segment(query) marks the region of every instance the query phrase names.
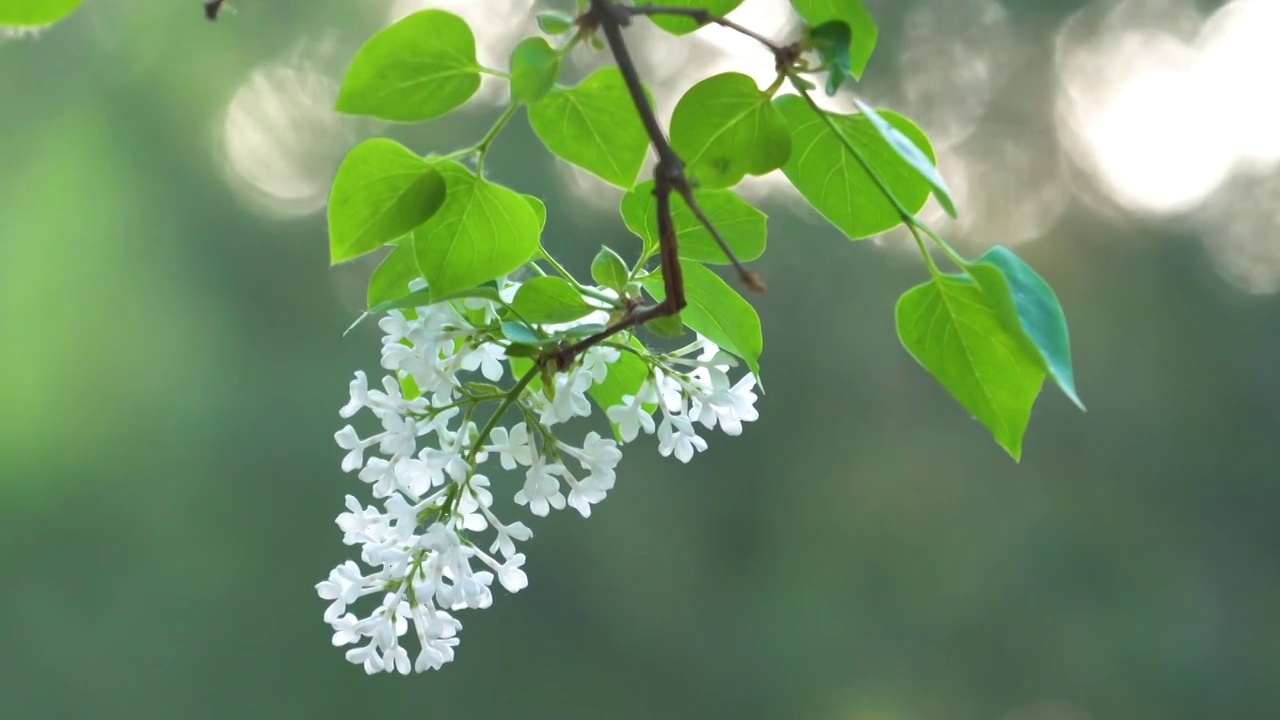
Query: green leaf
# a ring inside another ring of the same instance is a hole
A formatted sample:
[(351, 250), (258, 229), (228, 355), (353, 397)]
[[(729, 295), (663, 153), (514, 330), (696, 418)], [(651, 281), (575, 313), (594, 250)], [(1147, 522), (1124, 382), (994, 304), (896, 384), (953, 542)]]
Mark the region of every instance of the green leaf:
[[(762, 332), (759, 317), (751, 305), (714, 272), (697, 263), (681, 263), (687, 305), (681, 312), (681, 316), (688, 327), (708, 338), (725, 350), (742, 358), (759, 378), (758, 360), (763, 348)], [(660, 302), (666, 297), (661, 272), (654, 272), (641, 280), (646, 290)]]
[[(788, 95), (773, 100), (790, 125), (794, 149), (783, 171), (802, 196), (829, 221), (852, 239), (864, 238), (887, 230), (902, 222), (896, 209), (850, 149), (850, 144), (876, 172), (903, 206), (913, 214), (922, 208), (930, 192), (930, 185), (885, 140), (866, 115), (826, 115), (839, 133), (800, 96)], [(885, 110), (880, 115), (931, 156), (932, 149), (922, 131), (905, 117)]]
[(791, 138), (787, 122), (772, 104), (770, 96), (760, 90), (749, 76), (738, 73), (725, 73), (709, 77), (693, 86), (678, 102), (670, 123), (670, 143), (686, 164), (686, 169), (703, 188), (728, 187), (740, 182), (745, 175), (762, 175), (783, 166), (791, 152)]
[[(664, 7), (705, 9), (713, 16), (724, 16), (741, 4), (743, 0), (665, 0), (658, 4)], [(682, 35), (697, 30), (700, 26), (697, 22), (689, 18), (669, 15), (651, 15), (650, 18), (654, 24), (667, 31), (677, 35)]]
[(547, 10), (537, 14), (536, 19), (538, 25), (541, 31), (549, 35), (558, 35), (563, 34), (573, 29), (576, 25), (574, 17), (566, 13), (553, 10)]
[[(743, 263), (762, 256), (766, 246), (766, 215), (728, 189), (695, 189), (695, 200), (728, 245)], [(680, 258), (708, 263), (727, 264), (728, 260), (714, 239), (677, 193), (671, 195), (671, 209)], [(650, 179), (624, 194), (620, 204), (620, 212), (627, 227), (644, 241), (646, 255), (657, 251), (658, 244), (656, 202), (653, 193), (654, 182)]]
[(568, 89), (554, 89), (539, 101), (529, 106), (529, 119), (534, 132), (549, 150), (562, 159), (583, 168), (620, 187), (629, 187), (634, 184), (647, 151), (648, 137), (617, 67), (605, 67), (593, 73), (576, 86)]
[(1076, 391), (1072, 366), (1068, 328), (1064, 312), (1052, 288), (1034, 269), (1008, 248), (996, 245), (966, 268), (990, 298), (999, 298), (1001, 318), (1010, 330), (1024, 335), (1048, 374), (1076, 406), (1086, 410)]
[(370, 315), (383, 313), (395, 309), (410, 309), (429, 306), (437, 303), (460, 299), (479, 298), (503, 303), (496, 288), (488, 286), (477, 286), (453, 292), (440, 294), (434, 293), (429, 289), (418, 290), (383, 302), (370, 308), (366, 313)]
[(374, 308), (380, 304), (402, 296), (409, 291), (408, 286), (411, 281), (420, 277), (411, 241), (397, 245), (383, 260), (370, 276), (367, 294), (367, 308)]
[(579, 292), (569, 283), (561, 278), (548, 276), (531, 278), (521, 285), (512, 301), (511, 306), (525, 321), (533, 323), (561, 323), (573, 321), (593, 312), (597, 308), (585, 302)]
[(966, 275), (941, 275), (906, 292), (898, 301), (895, 314), (898, 334), (907, 351), (945, 387), (960, 404), (989, 429), (997, 442), (1016, 460), (1020, 459), (1022, 441), (1034, 402), (1045, 376), (1038, 360), (1019, 337), (1008, 331), (988, 295)]
[(512, 342), (523, 345), (534, 346), (545, 345), (549, 340), (541, 336), (529, 326), (517, 321), (504, 321), (500, 327), (503, 336)]
[(651, 332), (659, 336), (669, 338), (674, 338), (679, 337), (685, 333), (685, 325), (681, 316), (678, 312), (677, 314), (664, 317), (660, 317), (652, 319), (644, 323), (644, 327)]
[(826, 91), (829, 96), (834, 95), (845, 80), (852, 76), (850, 53), (850, 47), (852, 36), (849, 25), (842, 20), (831, 20), (811, 29), (808, 34), (808, 43), (818, 51), (822, 66), (826, 68), (828, 74)]
[(539, 231), (539, 236), (545, 227), (547, 216), (546, 206), (540, 199), (532, 195), (522, 194), (521, 196), (527, 202), (537, 218)]
[(842, 21), (848, 25), (851, 33), (851, 41), (849, 45), (849, 74), (859, 79), (876, 45), (878, 30), (873, 18), (866, 8), (862, 0), (791, 0), (792, 6), (808, 26), (815, 28), (833, 20)]
[(957, 215), (950, 193), (931, 156), (926, 154), (913, 140), (891, 124), (876, 111), (858, 99), (854, 98), (855, 105), (888, 143), (892, 149), (928, 182), (943, 209), (953, 218)]
[(82, 0), (3, 0), (0, 4), (0, 27), (25, 27), (47, 25), (63, 19), (74, 11), (81, 4)]
[(409, 15), (376, 34), (357, 52), (348, 69), (334, 108), (343, 113), (372, 116), (392, 121), (415, 122), (438, 117), (461, 105), (473, 95), (480, 85), (479, 66), (476, 59), (474, 35), (465, 20), (442, 10), (423, 10)]
[(518, 102), (533, 103), (551, 91), (558, 77), (560, 68), (560, 56), (542, 37), (530, 37), (520, 42), (513, 50), (510, 63), (511, 73), (510, 81), (512, 98)]
[(624, 262), (613, 250), (603, 245), (591, 263), (591, 277), (601, 286), (613, 289), (621, 293), (629, 281), (629, 272)]
[(400, 144), (384, 138), (373, 138), (360, 143), (349, 152), (339, 167), (330, 192), (328, 211), (331, 263), (335, 264), (367, 253), (410, 232), (430, 218), (443, 204), (446, 194), (445, 180), (431, 162), (424, 160)]
[(442, 161), (436, 166), (444, 177), (448, 188), (444, 204), (427, 222), (414, 231), (413, 246), (419, 269), (435, 295), (442, 295), (471, 287), (511, 272), (529, 260), (539, 247), (539, 220), (532, 206), (525, 197), (505, 187), (483, 180), (455, 161)]

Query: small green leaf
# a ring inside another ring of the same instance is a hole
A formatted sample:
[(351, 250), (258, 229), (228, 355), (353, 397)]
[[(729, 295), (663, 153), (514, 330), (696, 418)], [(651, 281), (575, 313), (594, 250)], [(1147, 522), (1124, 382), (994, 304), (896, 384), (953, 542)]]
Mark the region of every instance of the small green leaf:
[(573, 341), (580, 340), (597, 334), (606, 330), (607, 326), (597, 323), (584, 323), (551, 334), (549, 338), (552, 342)]
[(822, 65), (828, 73), (826, 92), (829, 96), (835, 95), (842, 83), (852, 76), (850, 49), (852, 37), (849, 24), (842, 20), (830, 20), (810, 29), (807, 40), (812, 47), (817, 50)]
[(408, 286), (410, 282), (420, 277), (410, 238), (407, 242), (400, 243), (387, 255), (371, 275), (368, 286), (366, 307), (373, 308), (380, 304), (402, 296), (409, 291)]
[(566, 13), (554, 10), (547, 10), (537, 14), (536, 20), (540, 30), (544, 33), (553, 36), (563, 34), (573, 29), (576, 25), (574, 17)]
[(535, 323), (561, 323), (573, 321), (593, 312), (597, 308), (585, 302), (579, 292), (566, 281), (557, 277), (547, 276), (532, 278), (524, 282), (519, 288), (511, 304), (512, 309), (528, 322)]
[[(759, 318), (752, 306), (715, 273), (701, 265), (690, 262), (681, 264), (687, 305), (681, 312), (681, 316), (688, 327), (710, 339), (723, 349), (742, 358), (759, 378), (758, 360), (763, 348), (762, 330)], [(654, 272), (641, 280), (646, 290), (660, 302), (666, 297), (661, 272)]]
[(534, 213), (537, 219), (539, 231), (539, 237), (545, 226), (547, 215), (546, 206), (540, 199), (531, 195), (523, 194), (521, 196), (527, 202)]
[(560, 56), (542, 37), (530, 37), (520, 42), (513, 50), (510, 63), (510, 81), (512, 99), (518, 102), (533, 103), (547, 94), (554, 86), (559, 74), (560, 66)]
[(367, 253), (410, 232), (430, 218), (443, 204), (446, 194), (445, 180), (432, 163), (422, 159), (400, 144), (384, 138), (373, 138), (360, 143), (349, 152), (338, 169), (330, 194), (328, 212), (331, 263), (335, 264)]
[(535, 346), (543, 346), (549, 341), (531, 328), (523, 323), (515, 321), (505, 321), (499, 326), (504, 337), (512, 342), (524, 345)]
[(906, 292), (898, 301), (895, 314), (898, 334), (907, 351), (948, 390), (956, 400), (989, 429), (997, 442), (1016, 460), (1020, 459), (1022, 441), (1034, 402), (1045, 376), (1038, 359), (1028, 349), (1024, 341), (1005, 327), (992, 301), (976, 283), (965, 275), (941, 275)]
[(922, 151), (916, 143), (882, 117), (878, 112), (854, 97), (854, 103), (899, 156), (918, 172), (931, 186), (935, 196), (947, 214), (954, 218), (957, 214), (950, 193), (931, 156)]
[(443, 302), (460, 299), (475, 298), (490, 300), (499, 303), (503, 303), (496, 288), (488, 286), (477, 286), (449, 293), (439, 294), (432, 293), (429, 289), (418, 290), (383, 302), (367, 310), (367, 314), (374, 315), (397, 309), (410, 309), (424, 307)]
[(705, 188), (729, 187), (741, 181), (745, 175), (762, 175), (783, 166), (791, 151), (791, 138), (787, 122), (772, 104), (770, 96), (760, 90), (749, 76), (738, 73), (723, 73), (702, 80), (687, 91), (677, 104), (670, 123), (670, 143), (686, 164), (686, 170)]
[(849, 45), (849, 75), (859, 79), (876, 45), (878, 30), (873, 18), (866, 8), (862, 0), (791, 0), (792, 6), (809, 27), (816, 28), (830, 21), (836, 20), (844, 22), (850, 28), (851, 38)]
[(629, 281), (629, 273), (624, 262), (613, 250), (603, 245), (591, 263), (591, 277), (601, 286), (613, 289), (621, 293)]
[(1052, 288), (1034, 269), (1008, 248), (998, 245), (992, 247), (975, 262), (965, 267), (990, 297), (1001, 298), (1006, 305), (999, 314), (1011, 331), (1022, 333), (1041, 360), (1042, 366), (1070, 400), (1083, 411), (1085, 407), (1076, 390), (1072, 366), (1068, 328), (1064, 312)]
[(568, 89), (555, 89), (529, 107), (529, 121), (535, 133), (551, 152), (566, 161), (583, 168), (620, 187), (629, 187), (634, 184), (648, 148), (648, 137), (617, 67), (605, 67), (593, 73), (576, 86)]
[(669, 338), (674, 338), (679, 337), (685, 333), (685, 324), (679, 313), (664, 317), (660, 317), (652, 319), (644, 323), (644, 327), (651, 332), (659, 336)]
[(81, 4), (82, 0), (3, 0), (0, 4), (0, 27), (27, 27), (47, 25), (63, 19), (74, 11)]
[[(695, 200), (728, 245), (743, 263), (762, 256), (766, 246), (767, 216), (729, 189), (698, 189), (693, 191)], [(673, 193), (670, 202), (680, 258), (716, 264), (728, 264), (728, 259), (714, 239), (678, 194)], [(656, 252), (658, 245), (656, 202), (653, 193), (654, 182), (650, 179), (624, 194), (619, 210), (627, 227), (644, 241), (646, 255)]]
[(529, 260), (538, 249), (540, 231), (537, 215), (527, 198), (507, 188), (484, 180), (456, 162), (443, 160), (437, 167), (445, 179), (448, 188), (444, 204), (427, 222), (414, 231), (413, 246), (419, 269), (435, 295), (442, 295), (465, 289), (511, 272)]
[[(704, 9), (714, 16), (724, 16), (741, 4), (743, 0), (665, 0), (659, 4), (663, 7)], [(654, 24), (673, 34), (681, 35), (696, 31), (700, 26), (695, 20), (685, 17), (657, 14), (648, 16)]]
[[(794, 149), (783, 171), (802, 196), (829, 221), (853, 240), (881, 233), (899, 224), (901, 219), (895, 207), (883, 194), (879, 186), (846, 144), (846, 140), (875, 171), (902, 205), (910, 212), (919, 212), (930, 194), (930, 184), (887, 143), (866, 115), (826, 115), (839, 133), (800, 96), (788, 95), (773, 100), (790, 125)], [(930, 155), (932, 150), (924, 134), (909, 120), (889, 110), (880, 115)]]
[(474, 94), (480, 84), (480, 69), (476, 59), (474, 35), (464, 19), (440, 10), (423, 10), (409, 15), (376, 34), (357, 52), (348, 69), (334, 107), (342, 113), (372, 116), (392, 121), (415, 122), (438, 117), (461, 105)]

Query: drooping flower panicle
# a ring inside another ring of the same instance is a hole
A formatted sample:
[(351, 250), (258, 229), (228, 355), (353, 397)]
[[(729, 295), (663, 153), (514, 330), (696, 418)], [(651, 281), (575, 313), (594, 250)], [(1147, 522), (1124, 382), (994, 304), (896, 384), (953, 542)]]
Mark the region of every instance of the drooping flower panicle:
[[(337, 522), (345, 544), (359, 547), (359, 563), (347, 559), (315, 587), (320, 598), (331, 601), (323, 616), (333, 629), (334, 646), (350, 646), (345, 657), (370, 673), (436, 670), (453, 659), (461, 626), (456, 611), (490, 606), (494, 580), (512, 594), (526, 588), (525, 557), (516, 546), (531, 539), (531, 529), (521, 521), (504, 522), (494, 511), (496, 485), (537, 517), (569, 506), (586, 518), (614, 486), (621, 444), (592, 430), (576, 445), (556, 433), (569, 422), (592, 415), (591, 387), (605, 381), (623, 351), (640, 354), (650, 373), (605, 414), (622, 442), (632, 442), (641, 431), (659, 436), (658, 452), (686, 462), (708, 446), (695, 425), (737, 436), (756, 416), (753, 374), (731, 383), (727, 373), (737, 362), (703, 337), (677, 353), (653, 353), (628, 346), (593, 345), (569, 367), (539, 379), (514, 377), (509, 349), (514, 345), (502, 332), (501, 304), (484, 298), (441, 302), (406, 312), (394, 310), (382, 317), (382, 389), (371, 388), (365, 372), (356, 371), (340, 416), (349, 419), (367, 409), (381, 430), (363, 437), (349, 424), (334, 434), (338, 446), (347, 452), (340, 466), (367, 485), (380, 506), (366, 506), (350, 494)], [(603, 312), (543, 330), (559, 332), (602, 320)], [(503, 474), (495, 484), (479, 470), (486, 462)], [(501, 295), (510, 299), (519, 285), (508, 282)], [(513, 384), (506, 390), (494, 387), (505, 379)], [(361, 614), (352, 610), (357, 603), (368, 607)], [(491, 406), (487, 417), (476, 410)]]

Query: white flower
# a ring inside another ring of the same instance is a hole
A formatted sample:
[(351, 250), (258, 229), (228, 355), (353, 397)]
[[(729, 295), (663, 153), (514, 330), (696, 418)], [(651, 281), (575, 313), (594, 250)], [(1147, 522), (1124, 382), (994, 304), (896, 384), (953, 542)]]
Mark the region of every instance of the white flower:
[(320, 598), (332, 601), (325, 613), (325, 621), (333, 625), (346, 611), (346, 606), (353, 603), (365, 594), (364, 580), (358, 566), (353, 561), (346, 561), (331, 571), (327, 580), (317, 584), (316, 589)]
[(485, 378), (492, 382), (498, 382), (504, 376), (504, 367), (502, 362), (505, 358), (505, 350), (500, 346), (493, 343), (482, 343), (478, 347), (464, 351), (461, 361), (462, 370), (474, 371), (478, 369)]
[(664, 457), (673, 455), (682, 462), (688, 463), (696, 452), (705, 450), (707, 446), (705, 440), (697, 436), (689, 419), (681, 415), (676, 415), (664, 412), (664, 417), (657, 431), (659, 442), (659, 453)]
[(634, 440), (642, 428), (648, 435), (656, 431), (651, 409), (646, 409), (645, 404), (654, 402), (656, 398), (652, 384), (646, 380), (639, 390), (636, 395), (623, 395), (622, 400), (623, 404), (606, 409), (606, 415), (610, 421), (617, 425), (619, 433), (624, 442), (630, 442)]
[(563, 471), (563, 467), (557, 464), (544, 465), (540, 456), (535, 456), (533, 464), (526, 473), (526, 480), (521, 490), (516, 493), (514, 500), (518, 505), (528, 505), (533, 515), (544, 516), (548, 515), (551, 508), (562, 510), (565, 506), (565, 497), (561, 494), (559, 483), (554, 474)]
[(502, 467), (507, 470), (514, 470), (518, 464), (527, 466), (532, 463), (532, 449), (527, 428), (525, 422), (520, 422), (511, 428), (510, 433), (506, 428), (496, 427), (491, 431), (489, 444), (485, 446), (485, 450), (499, 453), (499, 457)]

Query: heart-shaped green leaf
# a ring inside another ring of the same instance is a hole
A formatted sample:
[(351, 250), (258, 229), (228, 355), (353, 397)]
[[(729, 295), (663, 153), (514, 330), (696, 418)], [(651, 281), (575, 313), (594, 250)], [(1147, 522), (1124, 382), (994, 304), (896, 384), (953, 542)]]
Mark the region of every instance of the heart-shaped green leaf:
[(957, 214), (950, 193), (932, 158), (919, 148), (913, 140), (891, 124), (875, 110), (855, 97), (853, 102), (897, 154), (921, 175), (931, 186), (935, 196), (947, 214), (954, 218)]
[[(872, 168), (906, 210), (915, 213), (923, 207), (931, 189), (918, 170), (904, 160), (887, 142), (866, 115), (818, 114), (801, 96), (787, 95), (773, 100), (790, 125), (793, 142), (792, 154), (782, 171), (806, 200), (834, 225), (852, 239), (861, 239), (887, 230), (901, 223), (899, 213), (863, 165), (863, 160)], [(890, 111), (884, 111), (879, 114), (931, 157), (932, 149), (922, 131), (906, 118)]]
[(560, 56), (542, 37), (530, 37), (519, 43), (513, 50), (510, 63), (511, 69), (510, 87), (513, 100), (520, 102), (531, 103), (537, 101), (551, 91), (557, 79), (560, 68)]
[(760, 90), (749, 76), (738, 73), (723, 73), (702, 80), (687, 91), (677, 104), (670, 123), (670, 139), (672, 146), (686, 163), (686, 170), (704, 188), (728, 187), (740, 182), (745, 175), (761, 175), (781, 167), (787, 160), (791, 151), (791, 138), (787, 122), (772, 104), (770, 96)]
[(446, 194), (446, 183), (432, 162), (424, 160), (400, 144), (386, 138), (374, 138), (362, 142), (349, 152), (338, 169), (330, 194), (328, 212), (331, 263), (337, 263), (362, 255), (403, 236), (429, 219), (443, 204)]
[(907, 351), (945, 387), (960, 404), (988, 428), (997, 442), (1016, 460), (1020, 459), (1022, 442), (1034, 402), (1045, 376), (1038, 359), (1029, 350), (1025, 342), (1006, 327), (992, 301), (978, 284), (965, 275), (941, 275), (906, 292), (898, 301), (895, 314), (898, 334)]
[[(659, 3), (653, 3), (663, 7), (704, 9), (714, 16), (724, 16), (741, 4), (743, 0), (672, 0)], [(653, 23), (667, 31), (677, 35), (683, 35), (697, 30), (700, 26), (695, 20), (685, 17), (670, 15), (657, 14), (649, 16)]]
[(456, 292), (506, 274), (528, 261), (538, 249), (540, 232), (539, 218), (525, 196), (478, 177), (461, 165), (452, 161), (442, 161), (437, 166), (444, 177), (448, 188), (445, 202), (427, 222), (414, 231), (413, 246), (419, 269), (435, 296)]
[(392, 121), (415, 122), (438, 117), (461, 105), (474, 94), (480, 84), (480, 69), (476, 59), (474, 35), (465, 20), (442, 10), (423, 10), (411, 14), (374, 35), (356, 54), (348, 68), (334, 108), (343, 113), (372, 116)]
[(82, 0), (3, 0), (0, 4), (0, 27), (28, 27), (46, 25), (59, 21), (69, 15), (81, 4)]
[(621, 187), (633, 186), (648, 148), (648, 137), (619, 71), (614, 67), (605, 67), (593, 73), (576, 86), (568, 89), (555, 89), (529, 107), (529, 119), (534, 132), (552, 153), (564, 160), (592, 172), (608, 182)]

